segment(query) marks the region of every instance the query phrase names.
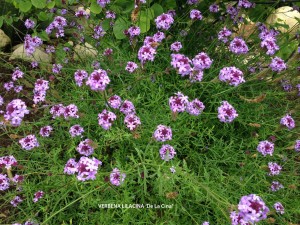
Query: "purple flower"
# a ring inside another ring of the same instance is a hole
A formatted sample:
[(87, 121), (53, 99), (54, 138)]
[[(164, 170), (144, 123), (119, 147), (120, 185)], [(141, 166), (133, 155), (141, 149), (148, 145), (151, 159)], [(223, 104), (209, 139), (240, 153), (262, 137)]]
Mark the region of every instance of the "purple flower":
[(136, 129), (140, 124), (141, 126), (141, 122), (139, 117), (134, 114), (127, 114), (125, 118), (124, 119), (124, 123), (129, 130), (131, 130), (131, 131)]
[(46, 32), (47, 34), (51, 34), (51, 33), (55, 28), (57, 32), (56, 31), (56, 35), (57, 39), (59, 37), (64, 37), (64, 27), (67, 26), (67, 21), (64, 17), (60, 16), (56, 16), (53, 21), (53, 22), (49, 24), (50, 25), (46, 28)]
[(61, 64), (53, 64), (52, 71), (53, 73), (58, 74), (61, 72), (62, 66)]
[(163, 39), (165, 39), (165, 34), (163, 32), (159, 31), (157, 32), (153, 35), (153, 38), (155, 42), (160, 42), (158, 43), (162, 42)]
[(4, 174), (0, 174), (0, 191), (3, 191), (8, 189), (9, 187), (9, 180), (6, 174), (2, 175)]
[(219, 10), (219, 5), (218, 5), (215, 3), (209, 6), (209, 8), (210, 12), (215, 13), (217, 13)]
[(111, 3), (110, 2), (110, 0), (97, 0), (97, 4), (99, 4), (103, 9), (106, 5), (107, 4)]
[(94, 152), (94, 148), (91, 146), (92, 140), (88, 139), (84, 139), (86, 140), (79, 142), (81, 143), (77, 146), (76, 150), (82, 155), (88, 156), (93, 154)]
[(104, 56), (108, 56), (112, 55), (113, 51), (114, 50), (110, 48), (106, 48), (103, 53)]
[(79, 181), (94, 180), (96, 179), (96, 176), (99, 164), (101, 167), (102, 163), (102, 162), (97, 159), (93, 157), (92, 159), (85, 157), (81, 157), (79, 161), (76, 165), (76, 166), (78, 173), (77, 178)]
[(49, 137), (53, 129), (51, 126), (45, 126), (41, 128), (39, 134), (43, 137)]
[(164, 125), (158, 125), (157, 128), (154, 133), (153, 136), (157, 142), (158, 141), (164, 142), (168, 140), (172, 140), (172, 132), (171, 128)]
[(12, 75), (12, 80), (15, 81), (21, 78), (23, 78), (24, 73), (17, 67), (17, 69), (16, 67)]
[(71, 104), (67, 106), (64, 109), (64, 114), (63, 114), (65, 119), (68, 119), (69, 117), (74, 118), (79, 118), (79, 115), (76, 113), (78, 113), (78, 109), (76, 105), (75, 104)]
[(126, 115), (129, 114), (133, 113), (135, 112), (135, 108), (132, 102), (128, 100), (125, 100), (121, 106), (120, 107), (120, 112), (121, 112)]
[(187, 109), (186, 108), (188, 101), (188, 97), (184, 95), (180, 92), (179, 92), (174, 95), (176, 96), (171, 96), (169, 99), (169, 105), (172, 112), (183, 112)]
[(277, 57), (275, 57), (274, 59), (273, 57), (271, 64), (268, 66), (273, 70), (271, 71), (280, 72), (284, 70), (288, 68), (287, 67), (285, 63), (281, 58)]
[(19, 184), (23, 182), (24, 180), (24, 176), (16, 174), (15, 175), (12, 180), (12, 182), (16, 183), (14, 184)]
[(34, 92), (34, 96), (33, 100), (36, 105), (39, 101), (40, 102), (44, 101), (46, 96), (46, 92), (49, 88), (49, 82), (45, 80), (39, 79), (35, 82)]
[(164, 145), (161, 147), (159, 152), (160, 152), (161, 159), (167, 161), (171, 160), (172, 159), (173, 159), (176, 154), (176, 152), (174, 148), (170, 145), (166, 144), (167, 145)]
[(13, 200), (10, 202), (13, 207), (18, 207), (16, 206), (24, 200), (20, 198), (22, 197), (16, 196), (15, 196)]
[(10, 155), (11, 156), (6, 156), (0, 157), (0, 168), (5, 167), (7, 169), (11, 169), (12, 166), (17, 166), (17, 163), (18, 165), (16, 158), (15, 160), (14, 156)]
[(116, 17), (116, 13), (110, 10), (107, 10), (106, 13), (106, 18), (109, 19), (115, 19)]
[(69, 130), (70, 135), (73, 137), (77, 136), (81, 136), (84, 131), (84, 129), (79, 125), (73, 125)]
[(35, 22), (34, 21), (30, 19), (26, 19), (25, 23), (23, 24), (25, 25), (27, 29), (31, 29), (34, 28), (35, 24)]
[(177, 42), (172, 43), (170, 47), (170, 50), (175, 52), (179, 52), (179, 51), (182, 47), (182, 46), (181, 42), (177, 41)]
[(4, 100), (2, 96), (0, 96), (0, 105), (1, 107), (4, 103)]
[(77, 169), (77, 164), (74, 158), (72, 158), (68, 160), (64, 168), (64, 173), (69, 175), (74, 174), (79, 171)]
[(88, 77), (88, 73), (84, 70), (77, 70), (74, 74), (75, 81), (78, 86), (81, 87), (83, 83), (83, 79), (84, 80)]
[(31, 67), (34, 68), (38, 67), (38, 65), (39, 65), (37, 61), (33, 61), (32, 63), (31, 61)]
[(157, 43), (155, 39), (151, 36), (146, 36), (143, 43), (144, 43), (144, 46), (148, 46), (155, 49), (157, 48)]
[(122, 103), (122, 101), (121, 97), (117, 95), (115, 95), (111, 96), (108, 100), (108, 103), (110, 107), (115, 109), (119, 109)]
[(189, 78), (191, 83), (196, 82), (201, 82), (203, 78), (203, 72), (202, 70), (192, 69), (190, 73), (190, 74)]
[(116, 168), (114, 168), (110, 175), (110, 181), (112, 185), (119, 186), (123, 183), (126, 177), (126, 174), (124, 173), (121, 174), (120, 170)]
[(50, 110), (50, 114), (51, 114), (53, 119), (55, 119), (57, 117), (63, 116), (65, 111), (65, 107), (61, 104), (56, 105), (52, 106)]
[(206, 221), (201, 224), (203, 225), (209, 225), (209, 222)]
[(262, 141), (260, 142), (259, 143), (257, 147), (258, 152), (262, 153), (263, 156), (270, 155), (271, 157), (274, 151), (274, 143), (267, 141)]
[(236, 54), (246, 54), (248, 51), (248, 47), (245, 42), (242, 38), (235, 37), (231, 42), (229, 46), (229, 50), (232, 52)]
[(283, 205), (279, 202), (277, 202), (273, 205), (275, 206), (273, 206), (277, 213), (284, 214), (284, 209)]
[(201, 12), (198, 10), (194, 9), (190, 11), (190, 18), (193, 20), (202, 20), (203, 17), (202, 16)]
[(130, 34), (131, 39), (132, 38), (136, 36), (140, 35), (140, 31), (141, 31), (139, 27), (137, 26), (133, 26), (129, 28), (128, 27), (128, 31), (127, 29), (129, 36)]
[(31, 37), (31, 36), (27, 34), (24, 39), (24, 48), (27, 55), (32, 55), (35, 51), (36, 48), (42, 45), (43, 41), (38, 37), (37, 36), (33, 37)]
[(147, 61), (153, 61), (155, 57), (156, 51), (155, 49), (150, 46), (145, 46), (145, 45), (141, 47), (138, 52), (138, 58), (141, 62), (143, 64)]
[(196, 98), (197, 99), (192, 100), (194, 101), (188, 102), (186, 110), (189, 114), (197, 116), (201, 114), (205, 108), (204, 104), (198, 99)]
[(174, 20), (172, 16), (173, 15), (162, 13), (164, 14), (162, 14), (155, 19), (155, 21), (157, 29), (161, 29), (168, 30), (171, 26), (173, 24)]
[(55, 47), (51, 45), (47, 45), (46, 50), (47, 55), (48, 54), (56, 52), (55, 51)]
[(23, 90), (23, 86), (15, 86), (14, 89), (15, 92), (18, 93), (22, 91)]
[(266, 48), (267, 50), (266, 54), (269, 55), (274, 55), (277, 50), (279, 50), (279, 46), (276, 44), (276, 40), (275, 37), (271, 36), (272, 35), (268, 35), (262, 40), (261, 45), (262, 48)]
[(14, 84), (13, 81), (8, 82), (4, 83), (3, 87), (7, 90), (5, 91), (9, 91), (14, 88)]
[(238, 3), (238, 7), (243, 8), (250, 8), (254, 6), (254, 4), (247, 0), (239, 0)]
[(211, 60), (207, 54), (203, 52), (202, 52), (198, 54), (192, 59), (192, 62), (194, 66), (195, 69), (200, 70), (208, 69), (210, 68), (213, 61), (214, 60)]
[(282, 118), (281, 117), (280, 124), (285, 126), (290, 130), (294, 128), (295, 128), (295, 122), (293, 118), (288, 114), (287, 115)]
[(112, 125), (113, 121), (115, 121), (117, 117), (116, 116), (113, 112), (108, 111), (105, 109), (99, 114), (98, 115), (98, 124), (103, 127), (102, 128), (106, 130), (110, 129), (110, 128)]
[(296, 152), (300, 152), (300, 140), (296, 140), (296, 142), (294, 146)]
[(238, 115), (236, 111), (233, 107), (234, 106), (230, 105), (227, 101), (222, 101), (222, 105), (219, 107), (218, 108), (218, 117), (221, 122), (231, 123)]
[(277, 181), (273, 181), (270, 188), (273, 192), (280, 190), (281, 189), (285, 187), (280, 183)]
[(106, 87), (110, 82), (110, 80), (108, 76), (106, 71), (101, 69), (97, 69), (99, 70), (94, 70), (89, 77), (86, 83), (86, 85), (89, 85), (91, 89), (91, 90), (98, 91), (104, 91)]
[(129, 63), (128, 61), (125, 69), (125, 70), (129, 72), (129, 73), (133, 73), (138, 67), (138, 65), (134, 62), (129, 61)]
[(171, 59), (172, 57), (171, 64), (175, 70), (176, 68), (177, 73), (181, 75), (182, 76), (190, 75), (190, 74), (192, 70), (191, 64), (190, 66), (191, 60), (189, 58), (182, 54), (171, 54)]
[(79, 18), (84, 17), (87, 19), (89, 19), (90, 15), (91, 14), (87, 11), (83, 9), (85, 8), (80, 8), (82, 7), (78, 8), (76, 12), (75, 11), (75, 16)]
[(269, 174), (270, 176), (279, 175), (281, 170), (282, 170), (282, 167), (276, 163), (272, 162), (269, 162), (268, 164), (269, 170)]
[(34, 194), (33, 202), (35, 203), (44, 196), (45, 193), (43, 191), (39, 191)]
[(93, 38), (97, 39), (98, 40), (99, 38), (104, 36), (105, 34), (105, 32), (101, 25), (96, 25), (94, 29), (94, 33)]
[(175, 167), (173, 165), (170, 169), (171, 173), (175, 173), (176, 171)]
[(224, 68), (220, 70), (219, 77), (220, 80), (224, 82), (226, 82), (230, 85), (234, 86), (238, 86), (240, 84), (245, 82), (242, 71), (235, 67), (224, 67)]
[(187, 0), (187, 4), (192, 5), (199, 3), (198, 2), (198, 0)]
[(39, 144), (37, 138), (36, 139), (35, 135), (29, 135), (19, 140), (19, 144), (20, 143), (22, 148), (26, 150), (31, 150), (36, 147), (39, 147)]

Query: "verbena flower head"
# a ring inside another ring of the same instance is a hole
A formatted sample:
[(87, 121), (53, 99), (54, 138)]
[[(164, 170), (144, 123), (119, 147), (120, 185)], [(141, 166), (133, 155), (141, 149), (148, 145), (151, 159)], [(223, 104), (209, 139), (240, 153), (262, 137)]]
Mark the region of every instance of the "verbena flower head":
[(173, 15), (162, 13), (164, 14), (162, 14), (155, 19), (155, 21), (157, 29), (159, 29), (168, 30), (171, 26), (173, 24), (174, 20), (172, 16)]
[(235, 67), (224, 67), (224, 68), (220, 70), (219, 77), (220, 80), (224, 82), (226, 82), (230, 85), (234, 86), (238, 86), (240, 84), (245, 82), (242, 71)]
[(175, 70), (176, 69), (178, 74), (180, 74), (182, 76), (190, 75), (190, 74), (192, 70), (191, 64), (190, 66), (191, 60), (189, 58), (182, 54), (171, 54), (171, 59), (172, 57), (171, 64)]
[(155, 56), (156, 54), (156, 50), (150, 46), (146, 45), (145, 45), (141, 47), (138, 52), (138, 58), (141, 62), (143, 64), (147, 61), (154, 61)]
[(35, 203), (44, 196), (45, 193), (43, 191), (39, 191), (34, 194), (33, 202)]
[(14, 184), (19, 184), (23, 182), (24, 180), (24, 176), (16, 174), (15, 175), (12, 179), (12, 182), (16, 183)]
[(29, 135), (24, 138), (20, 139), (19, 142), (20, 143), (22, 148), (26, 150), (31, 150), (36, 147), (39, 147), (39, 144), (37, 138), (36, 139), (35, 135)]
[(280, 124), (285, 126), (290, 130), (294, 128), (295, 128), (295, 122), (293, 118), (288, 114), (287, 115), (282, 118), (281, 117)]
[(74, 125), (69, 129), (69, 133), (70, 133), (72, 137), (79, 136), (81, 136), (84, 131), (84, 129), (79, 125)]
[(12, 166), (16, 166), (18, 165), (17, 160), (13, 157), (15, 156), (9, 155), (11, 156), (6, 156), (0, 157), (0, 168), (5, 167), (7, 169), (11, 169)]
[(97, 0), (97, 3), (103, 8), (108, 4), (110, 3), (110, 0)]
[(171, 173), (175, 173), (176, 171), (176, 169), (173, 165), (170, 169)]
[(174, 148), (170, 145), (166, 144), (167, 145), (163, 145), (160, 149), (159, 151), (160, 153), (161, 159), (167, 161), (171, 160), (172, 159), (173, 159), (176, 154), (176, 152)]
[(182, 47), (182, 46), (181, 42), (177, 41), (177, 42), (172, 43), (170, 47), (170, 50), (175, 52), (179, 52)]
[(135, 130), (140, 124), (141, 126), (141, 122), (139, 117), (134, 114), (127, 114), (125, 118), (124, 119), (124, 123), (128, 129), (132, 131), (133, 130)]
[(87, 81), (86, 84), (90, 86), (91, 90), (98, 91), (104, 91), (106, 87), (110, 82), (110, 80), (108, 76), (106, 71), (101, 69), (97, 69), (99, 70), (94, 70), (94, 72), (92, 72)]
[(6, 174), (0, 174), (0, 191), (4, 191), (8, 189), (9, 187), (9, 179)]
[(192, 62), (194, 66), (195, 69), (200, 70), (208, 69), (210, 68), (213, 61), (214, 60), (211, 60), (207, 54), (203, 52), (202, 52), (198, 54), (192, 59)]
[(169, 99), (169, 105), (172, 112), (184, 112), (188, 103), (188, 97), (184, 95), (180, 92), (179, 92), (174, 95), (176, 96), (171, 96)]
[(232, 33), (230, 30), (225, 27), (218, 33), (218, 40), (223, 41), (221, 42), (227, 43), (228, 41), (228, 37), (230, 37)]
[(281, 58), (277, 57), (276, 57), (274, 58), (273, 58), (270, 65), (268, 66), (273, 70), (271, 71), (280, 72), (287, 69), (287, 67), (285, 63)]
[(130, 114), (135, 112), (135, 108), (132, 102), (128, 100), (125, 100), (122, 104), (119, 109), (121, 110), (119, 111), (126, 115), (129, 114)]
[(199, 70), (192, 68), (190, 74), (189, 78), (191, 83), (197, 82), (201, 82), (203, 78), (203, 71), (201, 70)]
[(160, 42), (158, 43), (162, 42), (163, 39), (165, 39), (165, 34), (163, 32), (159, 31), (157, 32), (153, 35), (153, 38), (155, 42)]
[(25, 34), (24, 41), (24, 48), (27, 55), (32, 55), (35, 51), (36, 48), (42, 45), (43, 41), (38, 37), (37, 36), (33, 37), (31, 37), (28, 33), (26, 36)]
[(56, 105), (52, 106), (50, 110), (50, 114), (51, 114), (53, 119), (55, 119), (57, 117), (63, 116), (65, 111), (65, 107), (61, 104)]
[(280, 183), (277, 181), (273, 181), (270, 188), (272, 192), (273, 191), (274, 192), (279, 190), (285, 187)]
[(51, 34), (54, 29), (56, 30), (56, 36), (57, 38), (62, 37), (64, 37), (64, 27), (67, 26), (67, 21), (64, 17), (60, 16), (56, 16), (53, 21), (53, 22), (49, 24), (49, 26), (45, 29), (47, 30), (45, 30), (47, 34)]
[(90, 15), (90, 13), (86, 10), (85, 9), (80, 7), (80, 9), (79, 7), (75, 13), (75, 16), (79, 18), (84, 17), (87, 19), (89, 19)]
[(259, 143), (257, 147), (258, 152), (262, 153), (263, 156), (269, 155), (272, 156), (274, 151), (274, 143), (267, 141), (263, 141), (259, 142)]
[(141, 30), (140, 29), (138, 26), (133, 26), (129, 28), (128, 29), (128, 33), (130, 36), (132, 38), (136, 36), (140, 35)]
[(229, 50), (234, 53), (237, 54), (246, 54), (248, 51), (248, 46), (247, 46), (245, 41), (241, 38), (235, 37), (231, 42), (229, 46)]
[(20, 197), (18, 196), (15, 196), (13, 200), (10, 201), (10, 202), (13, 207), (17, 207), (19, 203), (20, 203), (24, 200)]
[(125, 69), (125, 70), (129, 72), (129, 73), (133, 73), (138, 67), (138, 65), (134, 62), (129, 61), (129, 63), (128, 61)]
[(201, 12), (198, 10), (194, 9), (190, 11), (190, 18), (193, 20), (202, 20), (203, 17), (202, 16)]
[(219, 10), (219, 5), (218, 5), (215, 3), (209, 6), (209, 8), (210, 12), (215, 13), (217, 13)]
[(256, 4), (254, 4), (247, 0), (239, 0), (238, 3), (238, 7), (243, 8), (250, 8), (254, 6)]
[(281, 170), (282, 170), (282, 167), (276, 163), (272, 162), (269, 162), (268, 165), (269, 170), (269, 174), (270, 176), (279, 175)]
[(201, 224), (203, 225), (209, 225), (209, 222), (206, 221)]
[(79, 161), (76, 165), (76, 166), (78, 173), (77, 178), (79, 181), (94, 180), (96, 179), (96, 176), (99, 164), (101, 167), (102, 163), (102, 162), (97, 159), (93, 157), (92, 159), (85, 157), (81, 157)]
[(115, 19), (116, 17), (116, 13), (110, 10), (108, 10), (104, 13), (106, 13), (106, 18), (109, 19)]
[(76, 105), (75, 104), (71, 104), (65, 107), (64, 108), (64, 112), (63, 114), (65, 119), (72, 118), (79, 118), (79, 115), (76, 113), (78, 113), (78, 109)]
[(187, 103), (187, 106), (186, 111), (190, 114), (196, 116), (200, 115), (203, 111), (205, 108), (204, 104), (198, 99), (197, 98), (193, 100), (192, 101)]
[(157, 142), (158, 141), (165, 142), (165, 141), (172, 140), (172, 132), (171, 128), (164, 125), (158, 125), (157, 128), (154, 133), (153, 136)]
[(274, 36), (269, 35), (267, 36), (262, 40), (261, 45), (262, 48), (266, 48), (267, 50), (266, 54), (269, 55), (274, 55), (277, 50), (279, 50), (279, 46), (276, 44), (276, 40)]
[(88, 77), (88, 73), (84, 70), (77, 70), (74, 74), (75, 81), (78, 86), (81, 87), (83, 83), (84, 80)]
[(98, 123), (102, 128), (106, 130), (110, 129), (110, 128), (112, 125), (113, 121), (115, 121), (117, 117), (116, 116), (113, 112), (108, 111), (105, 109), (99, 114), (98, 115)]
[(121, 97), (117, 95), (115, 95), (111, 96), (108, 100), (108, 103), (110, 107), (115, 109), (119, 109), (122, 103), (122, 101)]
[(69, 175), (74, 174), (79, 171), (77, 169), (77, 164), (74, 158), (70, 158), (72, 159), (69, 159), (65, 165), (64, 169), (64, 173)]
[(16, 67), (12, 75), (12, 80), (15, 81), (21, 78), (23, 78), (24, 73), (17, 67), (17, 69)]
[(48, 125), (49, 126), (45, 126), (41, 128), (39, 134), (43, 137), (49, 137), (53, 129), (52, 127)]
[(101, 37), (103, 37), (105, 34), (105, 32), (102, 26), (101, 25), (97, 25), (94, 27), (94, 31), (93, 38), (97, 40)]
[(198, 0), (187, 0), (187, 4), (192, 5), (199, 3), (198, 2)]
[(110, 181), (112, 185), (119, 186), (123, 183), (126, 177), (126, 174), (125, 173), (121, 173), (119, 169), (115, 168), (114, 168), (110, 175)]
[(296, 152), (300, 152), (300, 140), (296, 140), (294, 147)]
[(81, 143), (77, 146), (76, 150), (82, 155), (88, 156), (93, 154), (94, 153), (94, 149), (91, 145), (92, 141), (89, 139), (84, 139), (86, 140), (79, 142)]
[(25, 23), (24, 24), (27, 29), (30, 29), (34, 28), (35, 24), (35, 22), (34, 21), (30, 19), (26, 19)]
[(13, 81), (8, 82), (4, 83), (3, 87), (7, 90), (5, 91), (9, 91), (14, 88), (14, 84)]
[(236, 111), (233, 107), (233, 106), (228, 103), (227, 101), (223, 101), (221, 106), (219, 107), (218, 108), (218, 117), (221, 122), (231, 123), (238, 115)]
[(273, 205), (275, 206), (273, 206), (277, 213), (284, 214), (284, 209), (283, 205), (279, 202), (277, 202)]

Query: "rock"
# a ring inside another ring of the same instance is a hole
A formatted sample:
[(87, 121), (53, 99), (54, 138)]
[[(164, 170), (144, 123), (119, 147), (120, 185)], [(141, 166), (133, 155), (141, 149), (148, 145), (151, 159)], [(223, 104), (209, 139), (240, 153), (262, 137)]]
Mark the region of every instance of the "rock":
[(254, 33), (257, 28), (255, 23), (252, 21), (247, 17), (245, 17), (245, 23), (241, 24), (238, 25), (238, 30), (235, 36), (239, 36), (245, 38), (243, 39), (248, 39), (251, 34)]
[(74, 53), (74, 60), (84, 59), (90, 57), (95, 57), (97, 56), (98, 52), (95, 48), (88, 43), (84, 43), (86, 44), (83, 46), (78, 44), (75, 46)]
[(267, 18), (266, 23), (269, 25), (275, 25), (275, 23), (285, 24), (289, 26), (289, 29), (282, 27), (283, 26), (278, 27), (278, 31), (279, 30), (282, 32), (291, 32), (291, 34), (296, 34), (298, 27), (299, 29), (299, 24), (296, 18), (300, 19), (300, 13), (292, 8), (293, 7), (285, 6), (277, 9)]
[(17, 58), (29, 61), (34, 61), (46, 63), (51, 63), (51, 55), (47, 54), (41, 50), (37, 48), (33, 54), (34, 55), (27, 55), (24, 48), (24, 44), (21, 44), (20, 46), (13, 51), (11, 56), (9, 59), (9, 60), (13, 60)]
[(4, 48), (6, 46), (11, 43), (11, 39), (0, 29), (0, 48)]

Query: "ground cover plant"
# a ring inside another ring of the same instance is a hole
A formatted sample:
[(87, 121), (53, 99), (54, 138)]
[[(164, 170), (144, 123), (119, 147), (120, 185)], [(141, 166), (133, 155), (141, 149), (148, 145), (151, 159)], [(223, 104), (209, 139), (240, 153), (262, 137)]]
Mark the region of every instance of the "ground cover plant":
[[(130, 0), (64, 1), (7, 0), (3, 9), (11, 9), (0, 17), (0, 25), (17, 29), (13, 21), (22, 25), (17, 31), (24, 43), (24, 55), (32, 56), (31, 61), (15, 59), (9, 61), (9, 53), (1, 53), (0, 123), (0, 224), (246, 224), (300, 224), (299, 174), (300, 170), (299, 105), (299, 32), (296, 24), (293, 29), (282, 23), (270, 24), (265, 23), (267, 17), (277, 8), (289, 5), (299, 11), (299, 5), (283, 1), (259, 2), (243, 0), (229, 2), (217, 1), (172, 1)], [(45, 51), (51, 58), (50, 62), (41, 61), (35, 54), (38, 50)], [(281, 28), (289, 30), (284, 33)]]

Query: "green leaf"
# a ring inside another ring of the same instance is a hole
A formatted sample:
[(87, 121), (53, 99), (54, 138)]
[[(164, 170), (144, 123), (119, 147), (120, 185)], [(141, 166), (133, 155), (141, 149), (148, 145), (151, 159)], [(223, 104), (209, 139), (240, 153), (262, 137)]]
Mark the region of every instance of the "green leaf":
[(160, 15), (164, 12), (162, 6), (156, 3), (154, 4), (153, 4), (151, 8), (154, 12), (154, 16), (155, 18)]
[(177, 7), (176, 0), (166, 0), (161, 3), (163, 3), (163, 7), (166, 9), (175, 9)]
[(97, 2), (93, 1), (90, 6), (91, 13), (92, 12), (96, 14), (97, 14), (101, 13), (102, 9), (100, 6), (100, 5), (97, 4)]
[(128, 28), (130, 23), (128, 22), (130, 21), (125, 20), (122, 18), (118, 18), (115, 23), (113, 27), (113, 32), (116, 38), (118, 39), (122, 39), (126, 38), (126, 37), (123, 32), (124, 30)]
[(48, 20), (48, 13), (44, 12), (40, 12), (38, 15), (38, 19), (41, 21), (45, 21)]
[(145, 32), (149, 31), (150, 27), (150, 20), (153, 19), (154, 13), (152, 9), (147, 9), (147, 11), (141, 11), (139, 18), (139, 20), (137, 24), (140, 28), (141, 29), (141, 33), (145, 33)]
[(47, 35), (46, 31), (43, 31), (39, 33), (38, 36), (44, 41), (49, 41), (50, 40), (48, 34)]
[(31, 0), (33, 7), (34, 5), (37, 9), (38, 8), (42, 9), (46, 7), (46, 0)]
[(107, 31), (110, 27), (110, 20), (109, 19), (105, 19), (104, 21), (103, 19), (102, 26), (103, 30), (104, 28), (104, 31)]
[(27, 12), (31, 9), (32, 5), (31, 1), (29, 0), (25, 0), (23, 1), (24, 0), (20, 1), (19, 6), (20, 11), (25, 12)]
[(47, 3), (47, 8), (50, 9), (54, 8), (54, 7), (56, 3), (55, 1), (52, 1)]

